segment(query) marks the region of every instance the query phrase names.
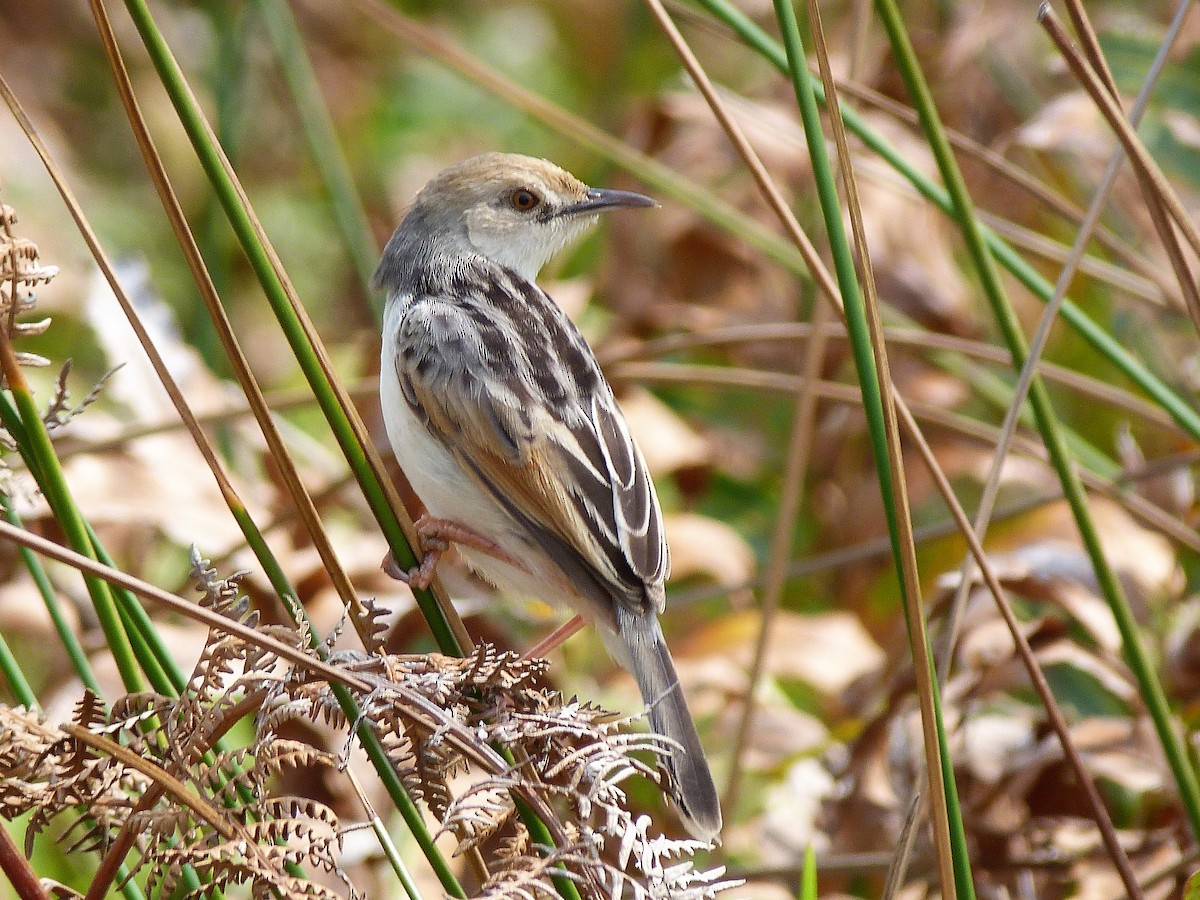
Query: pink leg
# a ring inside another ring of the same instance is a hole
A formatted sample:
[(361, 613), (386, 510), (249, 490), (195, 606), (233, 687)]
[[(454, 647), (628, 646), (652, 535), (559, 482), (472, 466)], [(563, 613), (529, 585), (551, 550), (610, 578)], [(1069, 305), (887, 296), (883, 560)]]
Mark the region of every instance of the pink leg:
[(544, 657), (551, 651), (563, 643), (571, 636), (583, 628), (587, 621), (582, 616), (577, 614), (564, 624), (556, 629), (540, 641), (533, 647), (522, 654), (522, 659), (527, 659)]
[[(417, 589), (426, 589), (431, 582), (441, 557), (453, 543), (479, 551), (528, 573), (528, 567), (505, 551), (500, 545), (459, 522), (424, 515), (414, 524), (422, 543), (422, 557), (418, 566), (408, 571), (402, 570), (389, 552), (381, 566), (388, 575)], [(586, 621), (582, 616), (576, 615), (556, 629), (523, 654), (522, 659), (543, 657), (584, 627)]]
[(417, 589), (426, 589), (432, 581), (437, 565), (451, 543), (474, 549), (528, 572), (525, 565), (511, 556), (496, 542), (480, 534), (469, 527), (455, 521), (423, 515), (416, 523), (416, 529), (421, 541), (422, 558), (418, 566), (408, 571), (402, 570), (390, 553), (385, 558), (381, 566), (388, 575)]

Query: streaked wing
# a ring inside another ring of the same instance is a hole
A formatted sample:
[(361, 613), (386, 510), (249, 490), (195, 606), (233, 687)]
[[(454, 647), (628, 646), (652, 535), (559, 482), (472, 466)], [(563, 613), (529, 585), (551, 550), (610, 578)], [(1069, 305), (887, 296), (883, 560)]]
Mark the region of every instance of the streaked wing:
[(399, 326), (396, 366), (403, 394), (413, 410), (510, 514), (526, 527), (584, 595), (591, 595), (602, 609), (615, 598), (639, 609), (650, 603), (660, 606), (669, 560), (658, 503), (645, 465), (590, 350), (568, 319), (539, 288), (502, 272), (483, 296), (456, 288), (454, 301), (427, 296), (411, 304)]

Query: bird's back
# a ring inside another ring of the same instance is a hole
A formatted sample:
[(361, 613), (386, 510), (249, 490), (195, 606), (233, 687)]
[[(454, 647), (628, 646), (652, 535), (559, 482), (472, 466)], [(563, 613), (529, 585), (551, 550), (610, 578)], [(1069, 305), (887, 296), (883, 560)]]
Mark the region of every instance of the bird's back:
[(478, 257), (432, 271), (415, 271), (409, 285), (393, 297), (402, 306), (389, 315), (395, 343), (390, 351), (401, 396), (415, 417), (443, 444), (496, 504), (539, 540), (540, 546), (594, 609), (605, 610), (616, 600), (634, 609), (660, 609), (669, 561), (658, 501), (648, 471), (591, 349), (568, 317), (540, 288), (514, 272)]

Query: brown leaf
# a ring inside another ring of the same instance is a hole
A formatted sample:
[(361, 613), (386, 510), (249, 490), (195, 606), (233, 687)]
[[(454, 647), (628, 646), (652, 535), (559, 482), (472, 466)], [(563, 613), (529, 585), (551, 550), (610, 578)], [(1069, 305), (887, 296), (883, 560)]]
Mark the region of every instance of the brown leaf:
[(710, 578), (722, 585), (738, 585), (748, 580), (756, 569), (756, 560), (753, 550), (734, 529), (714, 519), (690, 513), (677, 513), (664, 516), (664, 525), (671, 552), (671, 580), (702, 576)]

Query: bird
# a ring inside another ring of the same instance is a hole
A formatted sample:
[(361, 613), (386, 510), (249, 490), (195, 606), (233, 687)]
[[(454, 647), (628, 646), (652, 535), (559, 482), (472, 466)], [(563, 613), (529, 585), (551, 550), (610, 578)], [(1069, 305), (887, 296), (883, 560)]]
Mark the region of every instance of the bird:
[(589, 230), (603, 212), (658, 206), (650, 197), (627, 191), (591, 188), (548, 160), (507, 153), (485, 153), (443, 170), (420, 190), (384, 249), (374, 282), (386, 296), (381, 357), (380, 398), (386, 433), (402, 469), (427, 511), (417, 525), (429, 553), (412, 573), (385, 566), (399, 577), (427, 584), (439, 553), (453, 542), (467, 565), (504, 594), (564, 604), (595, 623), (613, 659), (631, 673), (647, 706), (651, 730), (665, 738), (663, 763), (669, 792), (690, 835), (709, 842), (718, 836), (723, 823), (717, 791), (659, 622), (671, 562), (659, 502), (644, 459), (590, 346), (560, 307), (535, 282), (546, 262)]

